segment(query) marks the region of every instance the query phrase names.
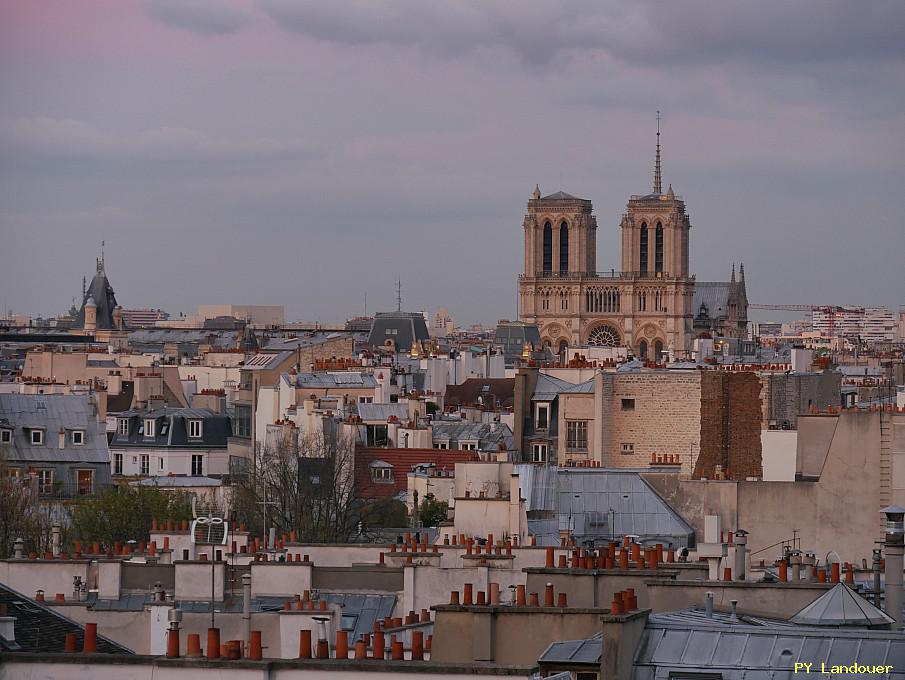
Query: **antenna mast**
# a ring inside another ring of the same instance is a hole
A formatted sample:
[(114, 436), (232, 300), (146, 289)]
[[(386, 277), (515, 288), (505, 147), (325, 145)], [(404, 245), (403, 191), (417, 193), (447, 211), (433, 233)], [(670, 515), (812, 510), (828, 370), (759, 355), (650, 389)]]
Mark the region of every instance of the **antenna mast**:
[(401, 290), (401, 276), (397, 281), (397, 312), (401, 312), (402, 303)]

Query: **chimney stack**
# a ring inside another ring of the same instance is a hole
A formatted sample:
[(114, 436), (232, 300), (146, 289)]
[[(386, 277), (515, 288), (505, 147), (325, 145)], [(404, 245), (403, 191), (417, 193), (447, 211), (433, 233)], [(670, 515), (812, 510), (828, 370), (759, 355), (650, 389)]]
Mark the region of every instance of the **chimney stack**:
[(735, 560), (734, 571), (735, 579), (739, 581), (746, 581), (746, 562), (747, 558), (746, 551), (747, 536), (748, 532), (742, 529), (737, 529), (735, 533)]
[(886, 516), (885, 543), (885, 595), (886, 613), (895, 619), (893, 630), (902, 630), (903, 614), (903, 555), (905, 555), (905, 508), (898, 506), (890, 506), (881, 510)]

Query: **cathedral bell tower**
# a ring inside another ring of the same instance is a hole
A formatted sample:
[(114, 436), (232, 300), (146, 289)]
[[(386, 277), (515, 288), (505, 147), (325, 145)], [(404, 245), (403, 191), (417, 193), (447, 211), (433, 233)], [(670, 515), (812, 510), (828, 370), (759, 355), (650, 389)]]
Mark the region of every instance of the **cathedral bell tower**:
[(631, 196), (621, 222), (622, 236), (622, 271), (643, 278), (673, 278), (684, 279), (689, 277), (689, 232), (691, 225), (682, 200), (676, 196), (670, 184), (666, 193), (662, 193), (659, 117), (658, 112), (658, 123), (653, 193)]

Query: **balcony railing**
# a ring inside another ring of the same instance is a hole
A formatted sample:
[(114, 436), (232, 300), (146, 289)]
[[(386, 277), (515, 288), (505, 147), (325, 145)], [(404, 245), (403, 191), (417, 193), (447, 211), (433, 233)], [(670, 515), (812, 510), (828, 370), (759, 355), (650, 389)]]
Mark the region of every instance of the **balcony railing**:
[[(626, 272), (612, 270), (603, 272), (561, 272), (557, 271), (537, 272), (533, 276), (519, 275), (520, 279), (578, 280), (592, 280), (596, 279), (613, 280), (678, 280), (680, 279), (665, 272), (638, 271)], [(695, 278), (692, 274), (688, 278), (693, 280)]]

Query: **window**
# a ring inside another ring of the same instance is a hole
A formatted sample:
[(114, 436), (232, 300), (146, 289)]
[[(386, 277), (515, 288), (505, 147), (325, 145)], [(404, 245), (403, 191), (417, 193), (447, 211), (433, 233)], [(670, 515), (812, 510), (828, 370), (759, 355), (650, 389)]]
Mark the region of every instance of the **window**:
[(0, 432), (0, 443), (6, 444), (11, 443), (12, 439), (12, 431), (7, 429), (2, 429)]
[(381, 462), (378, 464), (371, 464), (371, 478), (373, 482), (382, 483), (393, 483), (393, 468), (385, 463)]
[(543, 272), (548, 273), (552, 272), (552, 226), (550, 222), (545, 222), (543, 229)]
[(203, 456), (195, 454), (196, 455), (192, 455), (191, 462), (191, 474), (194, 476), (203, 476)]
[(549, 425), (549, 405), (538, 405), (536, 409), (536, 417), (535, 428), (539, 430), (546, 430)]
[(44, 439), (44, 431), (40, 429), (31, 429), (30, 432), (30, 441), (32, 445), (38, 446), (43, 445)]
[(568, 225), (563, 221), (560, 226), (560, 238), (559, 267), (560, 273), (567, 273), (569, 270), (569, 238)]
[(639, 267), (641, 276), (646, 275), (648, 267), (648, 229), (646, 223), (642, 223), (640, 231)]
[(588, 421), (567, 421), (567, 449), (571, 451), (576, 451), (585, 452), (588, 448)]
[(374, 397), (359, 396), (359, 400), (358, 403), (363, 404), (369, 404), (373, 403)]
[(251, 409), (247, 406), (236, 406), (235, 410), (234, 431), (234, 435), (237, 437), (250, 437), (251, 425)]
[(164, 470), (164, 464), (165, 466), (164, 459), (165, 461), (164, 457), (159, 457), (158, 462), (159, 460), (159, 470)]
[(548, 444), (532, 444), (532, 461), (536, 463), (544, 463), (547, 461), (548, 449)]
[(621, 407), (623, 411), (634, 410), (635, 408), (635, 398), (623, 398), (621, 401)]
[(366, 425), (367, 439), (367, 446), (386, 446), (388, 443), (388, 430), (387, 425)]
[(113, 469), (113, 473), (117, 475), (123, 475), (123, 454), (119, 453), (115, 453), (113, 462), (114, 464)]
[(658, 221), (655, 231), (655, 272), (658, 274), (662, 274), (663, 270), (663, 230), (662, 224)]
[(145, 419), (144, 423), (144, 427), (143, 434), (145, 438), (153, 438), (155, 435), (155, 427), (156, 423), (155, 419)]
[(129, 432), (129, 419), (125, 418), (118, 418), (118, 434), (123, 437), (128, 436)]
[(149, 474), (150, 463), (149, 465), (150, 457), (148, 454), (142, 454), (140, 457), (140, 474), (147, 475)]
[(435, 443), (434, 448), (441, 450), (448, 450), (449, 448), (449, 442), (447, 441), (440, 441), (440, 442)]
[(50, 494), (53, 490), (53, 479), (54, 473), (53, 469), (43, 469), (37, 470), (36, 474), (38, 482), (38, 490), (40, 494)]
[(478, 448), (478, 444), (475, 442), (460, 442), (459, 449), (462, 450), (476, 451)]
[(189, 438), (201, 438), (202, 434), (202, 420), (198, 419), (193, 419), (188, 421), (189, 425)]
[(90, 469), (84, 469), (80, 470), (77, 470), (77, 491), (78, 495), (90, 495), (93, 491), (94, 470)]
[(72, 432), (71, 440), (73, 445), (79, 446), (84, 445), (84, 440), (85, 432), (80, 430), (76, 430)]
[(634, 453), (634, 447), (633, 443), (621, 443), (621, 453), (626, 455), (630, 455)]

